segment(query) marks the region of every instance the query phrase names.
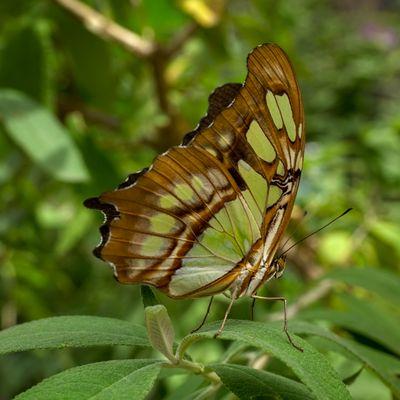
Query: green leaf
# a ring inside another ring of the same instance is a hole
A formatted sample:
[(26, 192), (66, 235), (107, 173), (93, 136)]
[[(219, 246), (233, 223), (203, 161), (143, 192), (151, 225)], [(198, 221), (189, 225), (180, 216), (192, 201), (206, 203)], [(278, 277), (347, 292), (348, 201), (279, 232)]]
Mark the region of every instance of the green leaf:
[[(325, 400), (350, 399), (348, 391), (336, 372), (328, 362), (325, 357), (307, 342), (296, 336), (292, 337), (295, 342), (305, 350), (301, 352), (293, 347), (288, 341), (282, 330), (272, 325), (247, 321), (228, 321), (223, 332), (220, 337), (222, 339), (239, 340), (252, 346), (258, 347), (264, 350), (278, 358), (288, 365), (299, 378), (311, 391), (317, 399)], [(181, 359), (184, 354), (188, 346), (194, 342), (203, 338), (212, 338), (219, 326), (218, 323), (205, 326), (200, 332), (189, 335), (183, 339), (178, 350)]]
[(319, 309), (302, 311), (299, 316), (306, 319), (316, 319), (325, 320), (368, 337), (385, 346), (400, 355), (400, 330), (398, 329), (399, 323), (398, 318), (390, 313), (389, 310), (383, 307), (370, 299), (366, 300), (359, 299), (353, 296), (342, 294), (339, 298), (345, 307), (344, 311), (328, 309)]
[(7, 329), (0, 332), (0, 354), (22, 351), (41, 348), (56, 348), (110, 345), (150, 346), (144, 328), (121, 320), (102, 317), (80, 316), (61, 316), (34, 321), (15, 326)]
[(241, 399), (250, 400), (250, 399), (281, 400), (314, 400), (315, 398), (306, 387), (302, 384), (292, 380), (269, 372), (253, 369), (245, 366), (232, 364), (214, 364), (209, 367), (215, 371), (220, 377), (226, 387)]
[(348, 268), (344, 269), (335, 269), (335, 270), (323, 277), (343, 282), (349, 285), (362, 287), (372, 292), (377, 294), (395, 305), (400, 304), (400, 280), (398, 275), (381, 269), (373, 268)]
[(69, 135), (68, 131), (59, 123), (49, 111), (30, 99), (22, 93), (8, 89), (0, 89), (0, 120), (4, 125), (6, 131), (13, 141), (19, 145), (32, 160), (45, 171), (58, 180), (69, 182), (80, 182), (88, 179), (88, 173), (78, 148), (74, 143)]
[(34, 400), (38, 399), (45, 400), (83, 400), (87, 399), (96, 400), (120, 400), (145, 399), (152, 388), (161, 368), (161, 362), (153, 360), (113, 360), (80, 366), (67, 370), (47, 379), (16, 397), (15, 399), (22, 400)]
[(291, 331), (301, 334), (306, 334), (319, 336), (329, 340), (340, 346), (345, 350), (354, 356), (362, 362), (388, 385), (396, 396), (400, 398), (400, 382), (397, 376), (400, 372), (400, 361), (393, 357), (359, 344), (356, 342), (342, 338), (316, 325), (301, 321), (291, 321), (290, 324)]
[(62, 256), (72, 249), (76, 244), (82, 240), (91, 224), (92, 220), (91, 215), (82, 207), (75, 212), (72, 221), (70, 217), (68, 223), (64, 224), (64, 228), (60, 232), (59, 238), (55, 247), (54, 251), (57, 256)]
[(145, 317), (148, 336), (153, 347), (159, 351), (172, 362), (175, 363), (176, 359), (173, 353), (173, 348), (175, 333), (172, 324), (165, 306), (161, 305), (156, 305), (145, 308)]
[(204, 378), (200, 375), (197, 374), (193, 375), (188, 375), (184, 382), (179, 386), (174, 388), (171, 394), (163, 400), (191, 400), (196, 398), (196, 394), (201, 386), (203, 386), (203, 388), (199, 390), (204, 390)]
[(376, 375), (367, 370), (363, 369), (355, 381), (349, 386), (349, 390), (354, 400), (393, 400), (393, 395), (388, 387), (385, 386), (376, 376)]

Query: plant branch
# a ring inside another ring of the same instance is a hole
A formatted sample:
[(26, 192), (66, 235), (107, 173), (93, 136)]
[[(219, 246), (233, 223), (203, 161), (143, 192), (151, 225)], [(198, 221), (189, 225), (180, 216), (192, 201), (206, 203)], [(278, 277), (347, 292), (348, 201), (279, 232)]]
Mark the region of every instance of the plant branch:
[(196, 22), (192, 22), (185, 27), (180, 31), (171, 39), (164, 52), (167, 58), (171, 58), (177, 54), (181, 49), (184, 45), (192, 36), (196, 32), (199, 27)]
[(139, 57), (144, 58), (151, 56), (155, 52), (155, 47), (154, 43), (141, 37), (135, 33), (116, 23), (90, 7), (77, 0), (53, 0), (83, 22), (86, 28), (93, 33), (104, 38), (105, 39), (112, 40), (120, 44)]
[(182, 136), (187, 130), (186, 123), (178, 111), (171, 102), (169, 98), (170, 87), (166, 78), (166, 68), (173, 57), (181, 50), (184, 45), (197, 30), (199, 26), (194, 22), (189, 24), (176, 34), (167, 45), (161, 45), (156, 42), (144, 39), (135, 33), (111, 20), (92, 8), (82, 3), (78, 0), (53, 0), (80, 20), (86, 28), (96, 35), (104, 39), (113, 41), (123, 46), (129, 51), (139, 57), (146, 60), (151, 65), (156, 98), (161, 112), (167, 117), (167, 122), (162, 126), (158, 128), (157, 137), (157, 141), (154, 147), (159, 151), (163, 151), (167, 148), (179, 143)]
[(165, 367), (172, 368), (180, 368), (202, 376), (207, 380), (214, 386), (218, 386), (222, 383), (219, 377), (215, 372), (207, 372), (202, 364), (201, 364), (184, 359), (177, 358), (174, 362), (169, 361), (164, 364)]

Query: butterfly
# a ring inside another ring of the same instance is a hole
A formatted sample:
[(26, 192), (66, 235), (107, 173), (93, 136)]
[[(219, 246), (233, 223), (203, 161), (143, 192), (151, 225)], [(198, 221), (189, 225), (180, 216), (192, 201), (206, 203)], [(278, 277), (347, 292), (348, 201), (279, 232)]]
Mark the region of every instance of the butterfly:
[(234, 300), (242, 296), (261, 298), (255, 294), (259, 287), (270, 279), (281, 275), (285, 266), (285, 255), (276, 255), (283, 234), (288, 224), (299, 185), (305, 145), (304, 114), (299, 87), (287, 56), (281, 48), (274, 44), (262, 44), (255, 48), (247, 57), (247, 76), (243, 84), (228, 83), (218, 88), (210, 95), (208, 111), (193, 131), (185, 135), (182, 144), (172, 148), (155, 158), (151, 166), (131, 175), (116, 189), (85, 201), (86, 207), (101, 210), (105, 215), (105, 222), (100, 228), (101, 242), (93, 253), (111, 265), (118, 282), (152, 285), (172, 298), (182, 299), (210, 296), (220, 293), (229, 293), (232, 300), (225, 316), (221, 331)]

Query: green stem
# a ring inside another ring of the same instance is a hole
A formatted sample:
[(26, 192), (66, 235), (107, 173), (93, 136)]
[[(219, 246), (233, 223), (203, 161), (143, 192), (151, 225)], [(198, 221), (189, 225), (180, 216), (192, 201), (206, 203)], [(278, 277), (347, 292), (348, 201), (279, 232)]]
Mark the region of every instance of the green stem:
[(171, 362), (165, 365), (172, 368), (181, 368), (202, 376), (206, 379), (211, 382), (213, 386), (222, 384), (218, 375), (214, 372), (206, 372), (204, 366), (201, 364), (197, 363), (184, 359), (177, 359), (175, 363)]

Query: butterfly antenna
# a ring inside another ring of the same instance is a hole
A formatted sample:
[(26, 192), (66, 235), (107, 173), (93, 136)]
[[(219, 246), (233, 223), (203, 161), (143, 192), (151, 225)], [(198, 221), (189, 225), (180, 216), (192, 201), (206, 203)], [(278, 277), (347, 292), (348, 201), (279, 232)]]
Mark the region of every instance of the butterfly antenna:
[(278, 258), (279, 258), (285, 254), (294, 247), (298, 245), (300, 243), (304, 241), (310, 237), (324, 229), (335, 222), (336, 221), (352, 210), (352, 208), (348, 208), (348, 209), (332, 220), (326, 224), (315, 231), (309, 234), (303, 238), (296, 242), (287, 249), (282, 253), (280, 254)]
[[(307, 210), (305, 210), (302, 215), (300, 221), (297, 221), (295, 228), (291, 234), (292, 235), (294, 235), (298, 230), (301, 225), (300, 224), (301, 221), (306, 217), (308, 213)], [(284, 251), (284, 249), (287, 244), (291, 238), (290, 235), (286, 240), (281, 247), (282, 247), (282, 251)]]

